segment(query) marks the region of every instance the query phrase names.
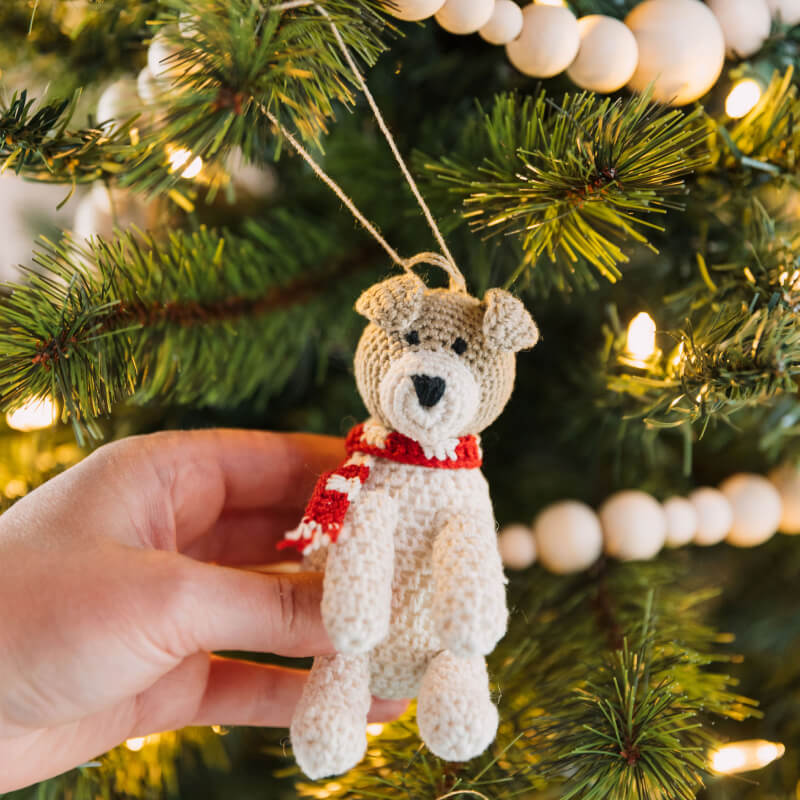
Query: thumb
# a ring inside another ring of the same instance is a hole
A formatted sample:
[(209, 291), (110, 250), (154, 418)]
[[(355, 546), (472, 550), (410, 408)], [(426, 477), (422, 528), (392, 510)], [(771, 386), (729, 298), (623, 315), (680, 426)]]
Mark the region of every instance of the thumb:
[(199, 651), (234, 650), (273, 653), (286, 656), (308, 656), (333, 652), (321, 618), (322, 577), (320, 573), (262, 573), (198, 562), (186, 556), (161, 553), (173, 563), (168, 571), (175, 582), (166, 614), (161, 613), (159, 629), (162, 647), (176, 656), (185, 657)]

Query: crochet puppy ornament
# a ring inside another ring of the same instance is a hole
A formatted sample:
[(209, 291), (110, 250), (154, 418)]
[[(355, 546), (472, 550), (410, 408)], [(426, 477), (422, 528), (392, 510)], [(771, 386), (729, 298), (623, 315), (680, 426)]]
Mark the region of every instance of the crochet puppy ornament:
[(489, 289), (483, 301), (454, 289), (429, 289), (410, 272), (372, 286), (359, 298), (355, 309), (369, 320), (357, 349), (354, 369), (359, 390), (371, 417), (351, 431), (347, 439), (348, 460), (338, 469), (321, 477), (300, 527), (287, 534), (282, 546), (299, 548), (311, 569), (324, 570), (323, 620), (337, 653), (315, 659), (290, 729), (297, 764), (312, 779), (346, 772), (361, 760), (366, 750), (366, 720), (372, 694), (382, 698), (418, 698), (417, 719), (421, 738), (433, 753), (448, 761), (464, 761), (479, 755), (495, 738), (499, 715), (490, 697), (485, 659), (506, 630), (505, 580), (497, 547), (495, 524), (487, 483), (482, 474), (478, 434), (500, 414), (511, 394), (515, 375), (515, 352), (533, 346), (539, 337), (536, 325), (520, 301), (501, 289)]

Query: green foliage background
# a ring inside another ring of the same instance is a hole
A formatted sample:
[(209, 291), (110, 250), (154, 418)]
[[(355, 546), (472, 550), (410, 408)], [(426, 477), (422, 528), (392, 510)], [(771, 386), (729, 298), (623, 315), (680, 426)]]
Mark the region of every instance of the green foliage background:
[[(390, 261), (279, 136), (268, 112), (295, 132), (404, 256), (432, 248), (431, 236), (333, 42), (330, 29), (312, 8), (270, 13), (270, 3), (245, 0), (106, 0), (94, 3), (7, 0), (0, 9), (0, 76), (7, 85), (0, 111), (0, 157), (6, 168), (32, 180), (63, 184), (66, 204), (77, 186), (99, 180), (154, 199), (161, 212), (151, 231), (129, 230), (90, 245), (65, 238), (36, 244), (23, 285), (7, 288), (0, 304), (0, 394), (4, 411), (46, 394), (60, 402), (64, 424), (36, 434), (0, 431), (0, 485), (8, 504), (106, 439), (169, 427), (225, 425), (342, 433), (364, 413), (351, 376), (351, 357), (361, 324), (351, 306), (361, 289), (391, 273)], [(749, 63), (728, 63), (718, 86), (698, 106), (676, 112), (624, 94), (610, 99), (577, 92), (563, 77), (541, 85), (513, 71), (501, 49), (427, 25), (395, 25), (376, 2), (333, 0), (325, 4), (359, 58), (402, 152), (409, 158), (474, 294), (505, 284), (521, 294), (544, 334), (536, 350), (520, 356), (517, 389), (505, 414), (484, 436), (486, 465), (500, 522), (527, 521), (554, 499), (577, 498), (596, 506), (616, 489), (635, 487), (665, 497), (800, 457), (797, 194), (800, 104), (795, 77), (800, 32), (776, 24), (767, 46)], [(282, 732), (193, 730), (163, 737), (133, 753), (121, 747), (90, 765), (13, 798), (308, 797), (432, 798), (448, 796), (616, 798), (793, 798), (800, 787), (800, 543), (782, 535), (753, 551), (683, 549), (646, 564), (599, 563), (585, 574), (562, 579), (536, 567), (511, 577), (512, 629), (491, 660), (503, 723), (495, 748), (472, 764), (447, 766), (420, 748), (411, 715), (370, 741), (368, 761), (348, 776), (314, 785), (298, 780)], [(162, 25), (175, 42), (180, 76), (161, 102), (113, 131), (99, 128), (93, 111), (102, 86), (145, 65), (147, 43)], [(708, 773), (708, 749), (721, 740), (763, 738), (786, 743), (787, 757), (744, 781)], [(235, 195), (224, 162), (233, 149), (276, 170), (278, 190), (264, 199)], [(658, 322), (660, 355), (643, 373), (623, 363), (626, 323), (644, 309)], [(740, 122), (726, 118), (722, 104), (732, 81), (748, 74), (769, 86), (760, 105)], [(178, 144), (204, 157), (206, 182), (189, 182), (168, 167), (167, 147)], [(623, 16), (633, 1), (577, 0), (573, 11)], [(189, 37), (178, 37), (172, 25), (187, 14), (193, 20)]]

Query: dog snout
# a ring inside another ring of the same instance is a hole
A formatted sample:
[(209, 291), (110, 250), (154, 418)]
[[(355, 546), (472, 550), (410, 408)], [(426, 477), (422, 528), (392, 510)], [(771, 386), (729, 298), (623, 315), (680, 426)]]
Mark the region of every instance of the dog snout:
[(436, 405), (441, 399), (445, 391), (446, 383), (444, 379), (438, 376), (420, 375), (412, 375), (411, 377), (420, 405), (426, 408), (430, 408)]

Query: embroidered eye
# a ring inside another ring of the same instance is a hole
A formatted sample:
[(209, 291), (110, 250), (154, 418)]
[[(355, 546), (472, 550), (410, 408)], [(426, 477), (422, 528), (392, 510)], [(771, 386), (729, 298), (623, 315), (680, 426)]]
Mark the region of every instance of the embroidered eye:
[(452, 345), (452, 349), (454, 350), (457, 355), (462, 355), (467, 349), (467, 342), (463, 338), (459, 337), (455, 339)]
[(420, 341), (418, 333), (415, 329), (405, 335), (406, 342), (410, 345), (418, 345)]

